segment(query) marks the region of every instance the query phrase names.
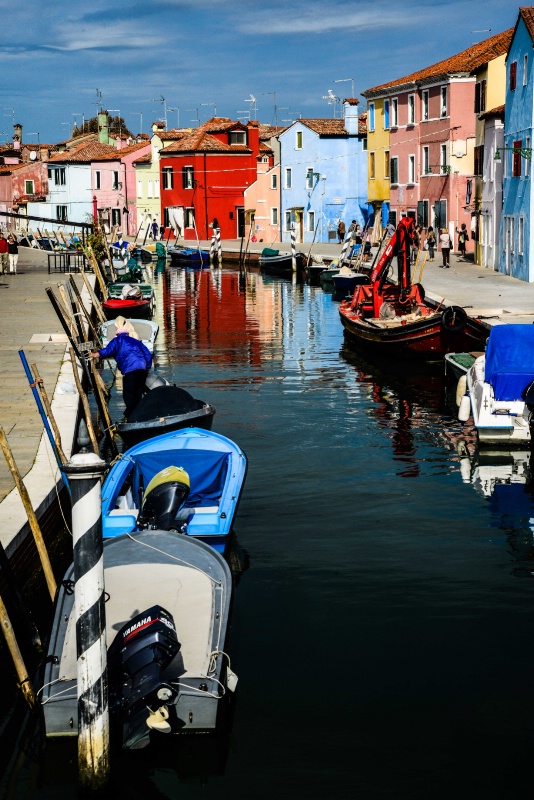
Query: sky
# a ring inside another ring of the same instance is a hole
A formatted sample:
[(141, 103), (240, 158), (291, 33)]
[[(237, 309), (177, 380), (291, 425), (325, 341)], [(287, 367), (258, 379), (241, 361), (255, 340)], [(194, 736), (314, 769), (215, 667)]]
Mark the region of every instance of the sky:
[(408, 3), (389, 0), (207, 0), (71, 0), (67, 3), (0, 0), (3, 30), (0, 42), (0, 142), (12, 141), (13, 123), (23, 124), (23, 142), (55, 143), (69, 138), (74, 124), (94, 116), (100, 107), (122, 116), (132, 133), (150, 133), (153, 121), (167, 118), (168, 127), (193, 127), (216, 115), (239, 119), (257, 119), (264, 123), (284, 125), (299, 117), (340, 117), (340, 104), (323, 99), (331, 93), (340, 98), (356, 95), (365, 109), (361, 92), (437, 62), (515, 25), (520, 5), (510, 0), (414, 0)]

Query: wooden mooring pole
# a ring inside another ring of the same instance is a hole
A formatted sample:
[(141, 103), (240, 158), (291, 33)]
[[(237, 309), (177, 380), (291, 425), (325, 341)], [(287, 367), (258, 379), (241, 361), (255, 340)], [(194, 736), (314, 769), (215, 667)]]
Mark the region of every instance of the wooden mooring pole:
[(25, 666), (16, 638), (15, 634), (2, 598), (0, 596), (0, 624), (17, 673), (20, 688), (27, 703), (31, 710), (34, 710), (36, 706), (36, 697)]
[(78, 740), (78, 772), (80, 785), (86, 789), (102, 789), (108, 781), (110, 768), (109, 753), (110, 747), (109, 732), (108, 684), (104, 587), (104, 570), (100, 482), (107, 465), (96, 453), (81, 452), (73, 456), (65, 468), (72, 484), (72, 520), (75, 591), (76, 644), (77, 652)]

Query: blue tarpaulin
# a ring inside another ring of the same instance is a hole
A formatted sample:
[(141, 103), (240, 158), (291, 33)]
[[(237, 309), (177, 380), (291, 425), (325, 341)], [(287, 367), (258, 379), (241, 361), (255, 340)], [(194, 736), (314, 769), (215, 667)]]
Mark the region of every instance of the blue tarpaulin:
[(522, 400), (524, 391), (534, 379), (534, 324), (504, 324), (496, 326), (491, 330), (486, 347), (485, 368), (485, 380), (493, 386), (495, 399), (501, 401)]

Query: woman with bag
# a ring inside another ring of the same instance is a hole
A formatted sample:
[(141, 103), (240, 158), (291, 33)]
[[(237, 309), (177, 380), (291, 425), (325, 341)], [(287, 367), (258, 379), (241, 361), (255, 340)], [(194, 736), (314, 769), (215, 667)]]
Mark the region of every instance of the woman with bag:
[(466, 224), (463, 222), (460, 229), (457, 228), (456, 231), (458, 235), (458, 249), (461, 260), (465, 260), (466, 249), (466, 245), (468, 240), (468, 232), (466, 228)]
[(427, 247), (429, 255), (429, 261), (434, 261), (436, 242), (436, 237), (432, 226), (429, 226), (427, 231), (426, 242)]
[(451, 238), (446, 228), (441, 229), (440, 241), (443, 263), (439, 268), (449, 268), (450, 264), (450, 253), (452, 246)]

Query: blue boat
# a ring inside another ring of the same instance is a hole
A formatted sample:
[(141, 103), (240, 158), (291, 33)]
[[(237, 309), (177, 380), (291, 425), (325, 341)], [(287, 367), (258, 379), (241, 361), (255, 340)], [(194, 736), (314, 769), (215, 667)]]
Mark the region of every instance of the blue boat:
[(177, 245), (168, 248), (167, 253), (171, 260), (171, 266), (178, 266), (182, 267), (187, 266), (197, 268), (209, 266), (210, 256), (209, 251), (201, 249), (198, 247), (188, 247)]
[(153, 528), (177, 531), (199, 539), (211, 545), (221, 554), (225, 551), (246, 475), (247, 463), (246, 456), (234, 442), (222, 435), (198, 428), (187, 428), (148, 439), (127, 450), (112, 467), (102, 488), (102, 522), (104, 539)]

